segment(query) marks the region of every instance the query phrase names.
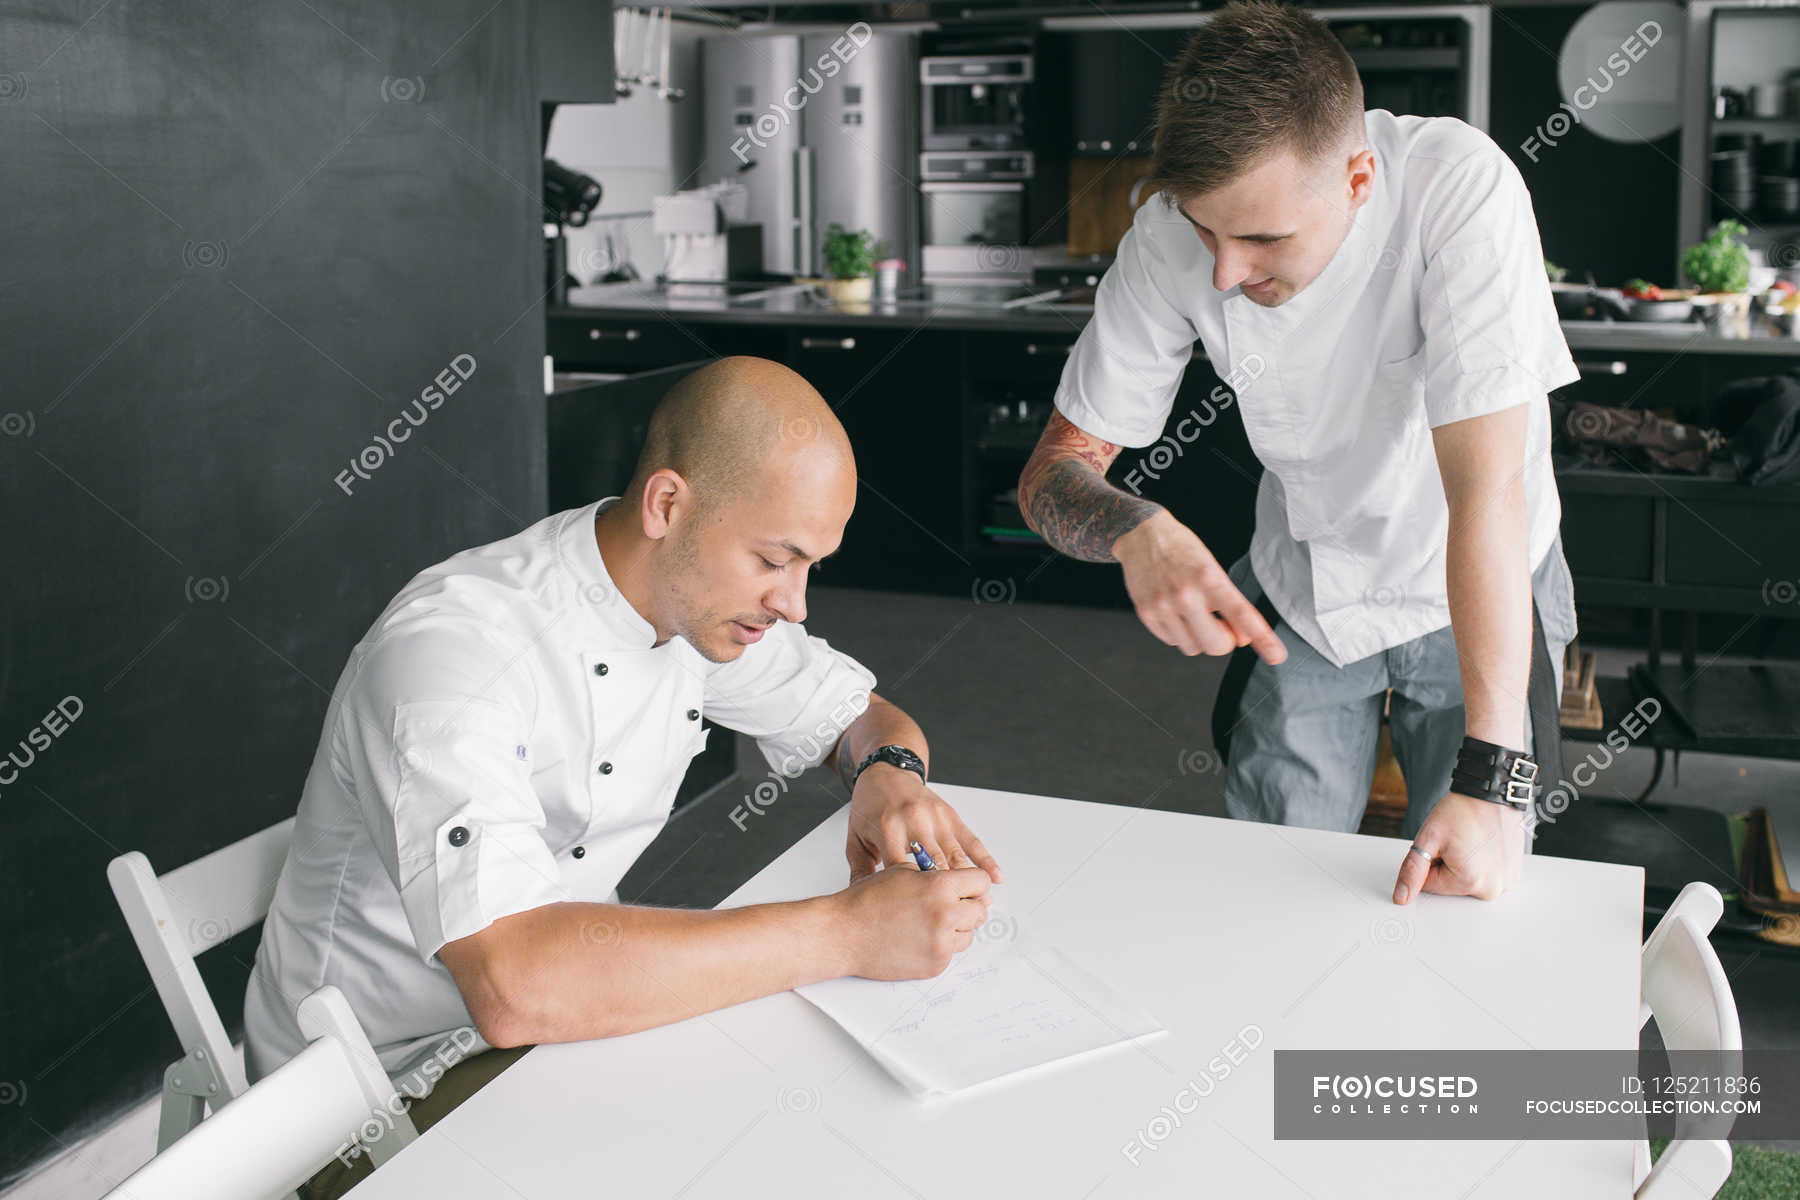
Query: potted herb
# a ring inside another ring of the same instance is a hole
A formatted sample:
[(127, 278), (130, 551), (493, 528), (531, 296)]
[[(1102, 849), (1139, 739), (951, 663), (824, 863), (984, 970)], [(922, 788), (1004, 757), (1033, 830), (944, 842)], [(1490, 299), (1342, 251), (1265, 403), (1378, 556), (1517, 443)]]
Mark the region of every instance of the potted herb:
[(868, 302), (872, 293), (872, 277), (875, 259), (874, 238), (868, 230), (849, 231), (834, 221), (828, 228), (822, 251), (830, 277), (825, 285), (828, 296), (835, 302)]
[(1746, 232), (1744, 224), (1728, 219), (1715, 225), (1706, 238), (1688, 248), (1682, 258), (1682, 270), (1702, 291), (1696, 302), (1714, 332), (1729, 333), (1741, 324), (1748, 333), (1750, 259), (1747, 247), (1739, 240)]

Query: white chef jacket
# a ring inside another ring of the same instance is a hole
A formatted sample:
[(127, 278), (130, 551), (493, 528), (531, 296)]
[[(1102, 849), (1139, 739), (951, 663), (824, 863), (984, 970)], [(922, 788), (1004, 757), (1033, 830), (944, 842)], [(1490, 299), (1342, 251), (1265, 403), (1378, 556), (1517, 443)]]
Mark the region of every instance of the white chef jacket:
[(618, 595), (597, 548), (593, 519), (605, 501), (550, 516), (511, 538), (460, 553), (414, 577), (355, 648), (334, 691), (247, 991), (245, 1017), (249, 1076), (262, 1077), (305, 1047), (294, 1013), (300, 998), (326, 983), (341, 988), (392, 1077), (415, 1095), (427, 1092), (439, 1072), (416, 1068), (484, 1049), (450, 972), (434, 957), (440, 948), (505, 916), (562, 900), (616, 901), (616, 884), (665, 823), (689, 761), (707, 742), (700, 715), (756, 738), (769, 763), (790, 775), (824, 760), (841, 732), (867, 705), (873, 674), (799, 625), (779, 621), (731, 663), (712, 664), (680, 637), (655, 646), (655, 628)]
[[(1257, 494), (1251, 564), (1259, 582), (1289, 626), (1339, 667), (1449, 625), (1444, 565), (1448, 515), (1430, 430), (1523, 403), (1530, 406), (1523, 475), (1532, 565), (1551, 551), (1561, 510), (1552, 472), (1547, 392), (1579, 378), (1555, 315), (1530, 198), (1515, 166), (1487, 135), (1454, 118), (1422, 118), (1372, 110), (1365, 114), (1367, 145), (1375, 157), (1373, 190), (1323, 274), (1278, 308), (1262, 308), (1235, 287), (1223, 293), (1212, 287), (1213, 258), (1186, 217), (1158, 197), (1140, 207), (1097, 291), (1095, 312), (1065, 366), (1054, 404), (1069, 421), (1091, 435), (1130, 448), (1169, 443), (1152, 465), (1162, 468), (1204, 436), (1216, 413), (1205, 412), (1163, 437), (1178, 386), (1196, 339), (1221, 377), (1233, 385), (1250, 444), (1265, 468)], [(1575, 635), (1573, 596), (1565, 586), (1555, 605), (1539, 610), (1551, 645)], [(1198, 459), (1176, 469), (1208, 469)]]

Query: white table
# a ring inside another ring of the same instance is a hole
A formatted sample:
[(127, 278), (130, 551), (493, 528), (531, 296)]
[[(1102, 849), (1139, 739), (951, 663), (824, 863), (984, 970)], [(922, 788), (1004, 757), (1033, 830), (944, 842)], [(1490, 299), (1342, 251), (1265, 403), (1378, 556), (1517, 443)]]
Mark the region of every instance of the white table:
[[(352, 1192), (355, 1200), (575, 1196), (740, 1200), (746, 1197), (1195, 1197), (1627, 1197), (1631, 1190), (1631, 1142), (1275, 1141), (1272, 1136), (1272, 1050), (1279, 1048), (1624, 1048), (1637, 1046), (1643, 873), (1636, 868), (1532, 856), (1522, 885), (1497, 903), (1427, 895), (1401, 910), (1390, 899), (1405, 842), (939, 785), (1006, 868), (1005, 903), (1022, 924), (1159, 1017), (1167, 1035), (931, 1104), (913, 1100), (829, 1019), (791, 992), (619, 1039), (537, 1047)], [(845, 814), (841, 809), (732, 896), (726, 906), (815, 895), (843, 885)], [(1261, 1028), (1261, 1045), (1175, 1130), (1149, 1124), (1247, 1024)], [(1122, 1151), (1139, 1137), (1136, 1166)]]

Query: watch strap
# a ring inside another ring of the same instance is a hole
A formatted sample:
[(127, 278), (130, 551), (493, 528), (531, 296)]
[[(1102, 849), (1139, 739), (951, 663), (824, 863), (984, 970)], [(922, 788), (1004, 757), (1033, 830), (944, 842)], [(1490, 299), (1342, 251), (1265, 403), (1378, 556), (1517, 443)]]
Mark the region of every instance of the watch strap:
[(883, 762), (917, 774), (921, 781), (926, 781), (926, 772), (924, 763), (920, 756), (906, 747), (895, 744), (879, 747), (868, 755), (858, 764), (852, 783), (868, 768), (878, 762)]

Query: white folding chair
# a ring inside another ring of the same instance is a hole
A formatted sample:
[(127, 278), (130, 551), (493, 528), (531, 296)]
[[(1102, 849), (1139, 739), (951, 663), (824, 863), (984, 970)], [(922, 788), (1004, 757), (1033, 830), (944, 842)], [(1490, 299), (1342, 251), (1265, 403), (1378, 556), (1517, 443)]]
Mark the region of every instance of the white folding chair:
[(106, 870), (117, 901), (185, 1054), (165, 1071), (157, 1146), (162, 1151), (199, 1124), (209, 1104), (215, 1112), (248, 1089), (245, 1074), (196, 966), (195, 956), (265, 919), (292, 836), (295, 819), (291, 818), (158, 877), (144, 853), (132, 850), (113, 859)]
[(107, 1200), (268, 1200), (288, 1196), (336, 1153), (360, 1142), (378, 1167), (414, 1140), (417, 1135), (375, 1053), (340, 991), (329, 984), (303, 999), (297, 1013), (308, 1047), (140, 1168), (108, 1195)]
[[(1742, 1051), (1742, 1040), (1738, 1014), (1726, 974), (1707, 937), (1723, 913), (1723, 898), (1715, 888), (1700, 881), (1687, 885), (1645, 942), (1642, 958), (1640, 1028), (1654, 1016), (1665, 1048), (1674, 1051)], [(1733, 1165), (1731, 1144), (1723, 1138), (1672, 1140), (1652, 1167), (1648, 1142), (1640, 1140), (1636, 1148), (1634, 1172), (1635, 1200), (1710, 1200), (1729, 1176)]]

